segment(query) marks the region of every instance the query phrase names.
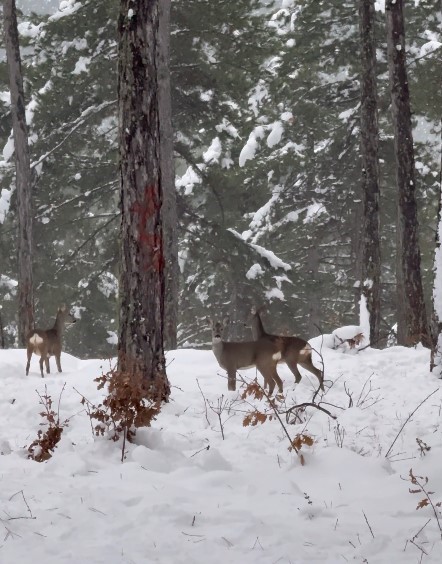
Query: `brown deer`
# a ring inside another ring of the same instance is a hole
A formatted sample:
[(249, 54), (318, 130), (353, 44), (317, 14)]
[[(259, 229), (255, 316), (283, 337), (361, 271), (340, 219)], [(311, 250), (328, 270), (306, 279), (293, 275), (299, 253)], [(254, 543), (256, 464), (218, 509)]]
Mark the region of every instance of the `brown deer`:
[(51, 329), (44, 330), (36, 328), (28, 334), (27, 341), (27, 356), (26, 375), (29, 374), (30, 361), (33, 353), (40, 356), (40, 366), (41, 376), (44, 377), (43, 370), (43, 363), (45, 363), (47, 373), (50, 373), (49, 356), (55, 356), (58, 372), (62, 372), (60, 359), (62, 348), (62, 336), (65, 324), (72, 324), (76, 322), (75, 318), (67, 309), (65, 305), (59, 307), (54, 325)]
[(295, 377), (295, 382), (299, 383), (302, 377), (297, 366), (298, 364), (315, 375), (318, 379), (321, 389), (324, 390), (323, 379), (323, 372), (314, 366), (312, 360), (312, 349), (309, 343), (301, 338), (293, 336), (278, 336), (269, 334), (265, 332), (260, 315), (261, 308), (252, 308), (251, 314), (251, 328), (254, 339), (267, 339), (273, 343), (278, 343), (278, 346), (281, 346), (281, 353), (280, 362), (285, 362)]
[(272, 340), (259, 338), (255, 341), (243, 342), (227, 342), (222, 340), (222, 336), (227, 320), (223, 322), (210, 322), (212, 329), (212, 350), (221, 368), (227, 370), (228, 380), (228, 390), (236, 390), (236, 373), (238, 369), (250, 368), (255, 366), (264, 378), (265, 385), (268, 385), (270, 396), (273, 392), (276, 384), (280, 393), (283, 391), (283, 386), (282, 381), (277, 372), (276, 367), (278, 361), (281, 357), (281, 347), (278, 339)]

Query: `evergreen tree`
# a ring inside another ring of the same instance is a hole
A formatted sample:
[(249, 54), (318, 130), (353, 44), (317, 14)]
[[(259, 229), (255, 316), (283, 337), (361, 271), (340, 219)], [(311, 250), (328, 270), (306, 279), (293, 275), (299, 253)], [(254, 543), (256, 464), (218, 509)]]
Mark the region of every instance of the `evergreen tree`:
[(362, 240), (362, 263), (361, 290), (366, 299), (367, 307), (369, 313), (370, 333), (369, 338), (372, 346), (376, 346), (379, 340), (381, 312), (380, 307), (380, 281), (381, 267), (380, 244), (380, 215), (379, 208), (380, 188), (378, 150), (379, 133), (377, 113), (376, 58), (376, 49), (374, 29), (375, 13), (373, 0), (359, 0), (359, 22), (361, 41), (361, 141), (362, 171), (362, 186), (364, 214)]
[[(232, 314), (231, 336), (245, 337), (244, 321), (252, 304), (269, 304), (268, 330), (313, 335), (319, 326), (326, 331), (357, 319), (360, 244), (363, 213), (360, 186), (359, 78), (360, 74), (358, 16), (354, 3), (331, 1), (284, 0), (281, 8), (252, 0), (208, 2), (204, 0), (177, 0), (172, 3), (171, 76), (178, 198), (180, 270), (180, 310), (179, 345), (204, 343), (210, 339), (202, 320), (207, 314)], [(108, 331), (116, 330), (118, 204), (117, 200), (116, 22), (117, 0), (89, 0), (81, 3), (69, 2), (51, 17), (33, 16), (20, 20), (21, 41), (26, 47), (23, 60), (33, 168), (39, 174), (36, 190), (36, 247), (35, 273), (37, 317), (43, 325), (53, 314), (54, 305), (65, 302), (74, 305), (83, 318), (67, 335), (67, 350), (83, 356), (111, 355), (115, 351), (106, 341)], [(416, 197), (421, 221), (423, 281), (428, 300), (431, 290), (438, 165), (435, 160), (440, 102), (438, 53), (436, 44), (437, 16), (429, 3), (406, 4), (408, 71), (414, 114), (417, 180), (421, 187)], [(381, 210), (382, 278), (381, 308), (388, 326), (396, 321), (395, 270), (395, 240), (396, 220), (394, 162), (383, 13), (377, 15), (377, 25), (380, 171), (383, 189)], [(8, 140), (12, 125), (6, 97), (0, 95), (0, 140), (5, 150), (0, 169), (0, 257), (2, 268), (0, 287), (6, 342), (12, 344), (16, 309), (15, 229), (17, 210)], [(5, 65), (0, 63), (0, 79), (6, 91), (7, 77)]]
[(161, 65), (167, 63), (159, 48), (159, 0), (148, 2), (141, 0), (121, 0), (118, 28), (119, 34), (118, 67), (119, 151), (121, 225), (120, 234), (121, 239), (120, 308), (118, 354), (118, 366), (121, 373), (141, 374), (145, 388), (151, 398), (167, 401), (170, 391), (165, 365), (164, 346), (165, 277), (165, 261), (163, 237), (163, 177), (161, 170), (163, 166), (173, 167), (171, 153), (168, 161), (162, 152), (160, 128), (159, 77)]
[(34, 310), (32, 264), (33, 238), (32, 197), (32, 181), (26, 120), (22, 72), (15, 0), (6, 0), (3, 5), (4, 13), (4, 29), (9, 75), (14, 146), (16, 186), (18, 217), (18, 329), (20, 345), (25, 346), (27, 337), (34, 325)]
[(416, 186), (409, 89), (406, 68), (405, 41), (405, 31), (402, 0), (386, 1), (388, 61), (391, 93), (391, 102), (395, 144), (396, 170), (398, 197), (397, 260), (398, 322), (398, 344), (411, 345), (421, 341), (429, 345), (428, 330), (420, 266), (421, 260), (418, 233), (417, 207), (415, 194)]

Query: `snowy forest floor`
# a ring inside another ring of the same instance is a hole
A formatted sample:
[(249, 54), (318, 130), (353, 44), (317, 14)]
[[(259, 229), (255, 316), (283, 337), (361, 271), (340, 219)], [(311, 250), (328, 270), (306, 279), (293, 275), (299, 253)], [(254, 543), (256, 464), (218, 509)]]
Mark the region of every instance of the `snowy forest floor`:
[[(442, 384), (429, 371), (429, 352), (423, 348), (411, 349), (395, 347), (380, 351), (370, 349), (354, 354), (328, 349), (323, 350), (327, 390), (322, 405), (337, 417), (337, 421), (317, 409), (308, 408), (297, 425), (284, 425), (292, 438), (300, 432), (315, 438), (312, 446), (302, 446), (305, 464), (288, 447), (288, 440), (278, 419), (253, 426), (243, 426), (244, 416), (256, 405), (263, 410), (264, 402), (240, 399), (242, 391), (228, 392), (226, 381), (211, 351), (179, 350), (168, 353), (168, 375), (173, 387), (171, 399), (151, 427), (138, 430), (135, 444), (127, 445), (126, 460), (121, 464), (121, 444), (93, 436), (90, 422), (78, 391), (97, 405), (104, 394), (93, 380), (109, 367), (108, 361), (78, 359), (67, 354), (62, 355), (63, 374), (53, 373), (41, 380), (37, 358), (33, 357), (30, 375), (25, 377), (25, 350), (0, 350), (0, 561), (4, 564), (62, 564), (82, 562), (86, 564), (142, 564), (147, 563), (200, 564), (270, 564), (366, 562), (372, 563), (442, 563), (441, 515), (442, 489)], [(49, 392), (56, 408), (64, 384), (60, 407), (60, 420), (70, 419), (52, 458), (41, 464), (27, 458), (27, 447), (33, 442), (42, 421), (38, 394)], [(311, 399), (317, 380), (305, 371), (298, 386), (284, 364), (277, 368), (284, 381), (287, 407)], [(241, 371), (244, 378), (255, 379), (255, 370)], [(411, 412), (434, 390), (432, 394), (406, 423)], [(410, 482), (410, 468), (423, 488)], [(217, 411), (219, 401), (224, 441)]]

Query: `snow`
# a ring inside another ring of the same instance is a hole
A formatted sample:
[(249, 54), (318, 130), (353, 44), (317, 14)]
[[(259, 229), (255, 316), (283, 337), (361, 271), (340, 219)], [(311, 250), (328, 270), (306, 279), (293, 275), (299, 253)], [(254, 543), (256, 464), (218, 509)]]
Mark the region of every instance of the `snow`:
[[(78, 562), (91, 564), (168, 563), (217, 564), (322, 563), (355, 562), (416, 564), (425, 549), (424, 563), (442, 562), (441, 534), (431, 505), (416, 510), (424, 495), (410, 493), (409, 471), (428, 479), (427, 488), (435, 504), (442, 500), (440, 404), (442, 399), (439, 381), (429, 373), (429, 354), (426, 349), (396, 347), (384, 350), (367, 349), (354, 355), (323, 348), (326, 382), (325, 407), (338, 417), (337, 421), (310, 407), (296, 426), (284, 423), (291, 438), (301, 432), (315, 439), (311, 447), (303, 446), (304, 467), (295, 453), (288, 450), (288, 441), (277, 419), (255, 426), (243, 426), (244, 412), (252, 408), (240, 399), (241, 390), (228, 393), (224, 371), (220, 370), (211, 351), (180, 350), (167, 353), (168, 372), (173, 394), (152, 427), (138, 430), (135, 444), (128, 444), (125, 462), (120, 462), (121, 444), (92, 436), (90, 422), (74, 388), (94, 403), (100, 402), (103, 393), (94, 381), (109, 361), (79, 359), (64, 353), (62, 359), (63, 374), (54, 373), (41, 380), (37, 360), (34, 356), (29, 377), (24, 376), (25, 350), (0, 350), (0, 417), (1, 485), (0, 494), (2, 538), (0, 542), (1, 562), (56, 564)], [(60, 420), (70, 419), (52, 458), (43, 464), (27, 459), (26, 447), (35, 439), (41, 420), (37, 394), (47, 390), (57, 405), (63, 385), (67, 383), (60, 402)], [(299, 385), (284, 365), (278, 365), (289, 405), (311, 400), (316, 379), (305, 372)], [(216, 405), (226, 405), (220, 414), (226, 440), (221, 435)], [(432, 397), (407, 421), (410, 414), (434, 390)], [(254, 379), (254, 369), (240, 372), (244, 378)], [(322, 345), (320, 336), (311, 341), (316, 350)], [(432, 449), (419, 448), (417, 438)], [(264, 406), (249, 398), (251, 405)]]
[(11, 133), (3, 149), (3, 158), (5, 162), (9, 161), (12, 156), (14, 153), (14, 141), (12, 133)]
[(100, 292), (108, 299), (113, 293), (116, 297), (118, 294), (118, 280), (115, 275), (110, 272), (103, 272), (99, 277), (97, 283), (97, 287)]
[(306, 216), (303, 221), (304, 224), (310, 223), (317, 219), (319, 215), (326, 213), (326, 208), (321, 204), (316, 202), (312, 202), (314, 203), (310, 205), (306, 208), (307, 211)]
[(284, 294), (280, 288), (271, 288), (271, 289), (265, 292), (266, 299), (270, 302), (274, 299), (280, 300), (281, 301), (285, 301), (285, 299)]
[[(266, 259), (269, 263), (271, 267), (276, 269), (281, 268), (285, 270), (291, 270), (291, 265), (285, 262), (274, 254), (272, 251), (268, 250), (263, 247), (256, 244), (251, 243), (247, 243), (250, 247), (256, 251), (260, 256)], [(233, 229), (229, 228), (228, 230), (236, 237), (244, 241), (243, 236)]]
[[(364, 327), (359, 325), (347, 325), (334, 330), (331, 335), (336, 338), (334, 338), (334, 342), (332, 346), (335, 347), (341, 345), (345, 340), (351, 339), (360, 334), (364, 334), (364, 341), (367, 334), (364, 330)], [(364, 318), (364, 314), (361, 314), (361, 317)], [(359, 305), (362, 306), (362, 300)], [(365, 331), (367, 328), (365, 326)]]
[(385, 12), (385, 0), (375, 0), (375, 10)]
[(68, 16), (72, 14), (82, 7), (82, 3), (75, 0), (62, 0), (60, 3), (58, 11), (57, 11), (49, 17), (49, 21), (56, 21), (64, 17)]
[(10, 92), (8, 91), (0, 91), (0, 101), (4, 103), (9, 106), (10, 104)]
[(19, 33), (22, 37), (33, 38), (37, 38), (44, 26), (43, 22), (37, 25), (27, 21), (18, 23), (17, 28)]
[(7, 276), (1, 273), (0, 278), (0, 287), (4, 287), (10, 290), (14, 290), (18, 285), (18, 283), (16, 280), (12, 279)]
[(257, 278), (263, 274), (264, 274), (264, 271), (260, 264), (256, 263), (247, 271), (246, 276), (247, 279), (252, 280)]
[(77, 75), (88, 71), (88, 65), (89, 65), (91, 61), (91, 57), (88, 57), (80, 56), (77, 62), (76, 63), (75, 67), (71, 74)]
[(10, 190), (4, 188), (1, 190), (0, 197), (0, 223), (1, 225), (4, 221), (9, 210), (10, 203), (10, 199), (12, 194), (12, 189)]
[[(370, 323), (369, 319), (370, 317), (368, 309), (366, 297), (362, 293), (359, 302), (359, 324), (361, 328), (361, 332), (368, 337), (370, 334)], [(368, 279), (364, 281), (364, 287), (368, 287), (371, 288), (373, 281)]]
[(118, 337), (116, 333), (112, 331), (107, 331), (108, 335), (108, 336), (106, 339), (107, 343), (114, 345), (117, 345), (118, 343)]
[(212, 141), (209, 147), (203, 154), (203, 158), (204, 162), (208, 164), (216, 162), (219, 162), (222, 150), (221, 142), (219, 137), (215, 137)]
[(263, 80), (260, 80), (256, 86), (255, 86), (250, 95), (248, 101), (250, 108), (256, 117), (258, 116), (260, 107), (262, 106), (265, 100), (268, 95), (268, 90)]
[(177, 177), (176, 184), (177, 188), (184, 188), (184, 194), (189, 195), (193, 192), (194, 184), (201, 184), (201, 178), (194, 170), (190, 165), (186, 170), (186, 171), (181, 177)]
[(276, 145), (280, 142), (282, 135), (284, 131), (284, 128), (281, 122), (282, 121), (275, 121), (270, 127), (271, 130), (267, 138), (267, 145), (270, 149)]
[(247, 160), (252, 160), (255, 156), (256, 151), (259, 145), (258, 140), (263, 138), (264, 134), (264, 129), (262, 126), (258, 126), (250, 133), (249, 138), (246, 144), (242, 149), (239, 156), (239, 166), (242, 167), (244, 166)]
[(224, 131), (229, 134), (232, 138), (238, 138), (239, 136), (237, 128), (235, 128), (224, 116), (222, 122), (215, 127), (215, 128), (219, 133), (223, 131)]

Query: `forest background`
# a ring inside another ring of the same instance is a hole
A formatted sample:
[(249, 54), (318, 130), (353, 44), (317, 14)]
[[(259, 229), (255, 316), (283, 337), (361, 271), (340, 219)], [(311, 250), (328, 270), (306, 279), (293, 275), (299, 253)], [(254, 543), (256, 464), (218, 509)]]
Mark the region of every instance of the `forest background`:
[[(171, 3), (171, 74), (177, 197), (180, 280), (178, 346), (200, 347), (211, 341), (206, 315), (231, 315), (231, 338), (248, 337), (244, 323), (252, 305), (267, 305), (266, 329), (311, 337), (358, 320), (362, 207), (359, 116), (360, 66), (358, 14), (355, 2), (330, 1), (178, 0)], [(118, 264), (117, 75), (116, 0), (66, 1), (52, 14), (21, 13), (19, 26), (32, 161), (37, 181), (33, 193), (35, 219), (34, 277), (37, 321), (46, 325), (60, 303), (70, 304), (82, 320), (66, 334), (66, 350), (82, 358), (114, 355), (111, 335), (116, 331)], [(423, 281), (428, 304), (431, 298), (440, 173), (440, 110), (442, 106), (439, 32), (442, 18), (436, 0), (405, 2), (408, 75), (412, 100)], [(396, 321), (396, 233), (397, 197), (386, 51), (385, 14), (378, 10), (376, 27), (381, 169), (382, 331), (385, 338)], [(0, 299), (5, 347), (16, 344), (16, 208), (7, 68), (3, 48), (0, 44), (0, 264)]]

